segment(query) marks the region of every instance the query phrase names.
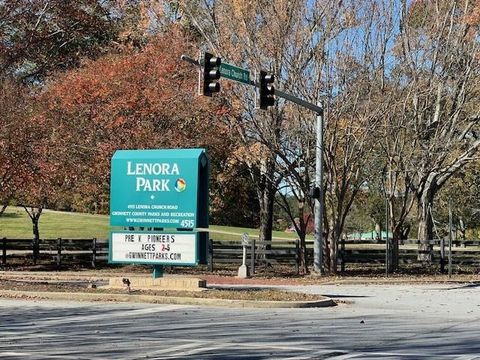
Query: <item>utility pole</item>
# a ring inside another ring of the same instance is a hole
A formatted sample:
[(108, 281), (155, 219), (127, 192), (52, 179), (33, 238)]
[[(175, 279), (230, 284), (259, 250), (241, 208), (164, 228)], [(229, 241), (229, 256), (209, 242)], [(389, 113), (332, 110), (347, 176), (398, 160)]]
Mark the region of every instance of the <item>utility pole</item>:
[(323, 275), (323, 226), (322, 226), (324, 206), (323, 169), (323, 112), (321, 113), (317, 113), (316, 122), (316, 162), (315, 181), (315, 185), (319, 190), (319, 197), (315, 201), (315, 215), (314, 219), (315, 223), (314, 256), (314, 271), (319, 275)]

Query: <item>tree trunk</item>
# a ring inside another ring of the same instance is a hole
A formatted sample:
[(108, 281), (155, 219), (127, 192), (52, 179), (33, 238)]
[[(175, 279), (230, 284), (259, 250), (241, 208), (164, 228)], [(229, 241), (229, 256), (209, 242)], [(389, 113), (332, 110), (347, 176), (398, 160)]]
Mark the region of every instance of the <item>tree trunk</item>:
[(33, 261), (35, 265), (36, 263), (38, 258), (39, 252), (39, 244), (40, 240), (39, 229), (39, 219), (41, 215), (43, 210), (42, 206), (36, 207), (38, 208), (32, 207), (31, 206), (30, 210), (25, 206), (23, 206), (23, 207), (29, 216), (32, 222), (33, 237), (33, 241), (32, 245), (33, 249)]
[(273, 214), (274, 196), (274, 192), (271, 188), (269, 189), (265, 189), (259, 202), (260, 208), (260, 222), (259, 237), (260, 241), (272, 241), (273, 221)]
[(400, 230), (401, 234), (400, 240), (408, 240), (408, 236), (410, 232), (411, 226), (410, 224), (403, 224), (403, 225)]
[(325, 227), (326, 233), (324, 238), (323, 255), (323, 267), (326, 275), (331, 273), (331, 263), (330, 259), (331, 255), (331, 246), (333, 234), (333, 220), (329, 219), (327, 224), (329, 225)]
[(391, 262), (389, 271), (395, 271), (399, 269), (399, 244), (402, 237), (402, 233), (400, 228), (396, 225), (392, 232), (392, 237)]
[(324, 226), (323, 239), (323, 248), (321, 249), (322, 253), (322, 263), (325, 273), (329, 273), (330, 260), (330, 250), (329, 252), (330, 244), (330, 240), (331, 232), (327, 226)]
[[(260, 241), (272, 241), (273, 219), (273, 211), (276, 188), (273, 182), (275, 168), (275, 164), (271, 159), (267, 158), (261, 162), (260, 168), (252, 169), (252, 176), (256, 186), (256, 190), (259, 203), (260, 212), (259, 217), (260, 222), (259, 237)], [(266, 249), (270, 249), (271, 247), (267, 245)]]
[(341, 227), (339, 223), (335, 222), (328, 233), (327, 249), (326, 254), (327, 252), (327, 258), (325, 263), (327, 266), (325, 270), (330, 274), (333, 275), (337, 274), (338, 249), (338, 245), (341, 237)]
[(4, 205), (6, 204), (2, 205), (1, 204), (0, 211), (0, 216), (2, 216), (6, 209), (8, 205)]
[(422, 196), (417, 207), (418, 236), (418, 239), (420, 243), (419, 246), (418, 260), (427, 263), (431, 263), (433, 259), (433, 246), (431, 242), (433, 239), (433, 223), (431, 215), (431, 207), (433, 203), (433, 196), (431, 193), (426, 196)]
[(39, 216), (37, 217), (35, 215), (32, 219), (33, 231), (34, 238), (33, 241), (33, 261), (35, 265), (36, 265), (39, 254), (39, 243), (40, 239), (38, 221), (39, 223)]
[(306, 233), (304, 232), (299, 234), (300, 243), (299, 256), (299, 271), (300, 275), (305, 275), (309, 273), (308, 269), (307, 262), (306, 239)]
[[(466, 238), (466, 227), (464, 222), (462, 218), (460, 218), (459, 221), (457, 228), (460, 234), (460, 240), (463, 242), (465, 242)], [(455, 240), (457, 240), (456, 238)]]
[(343, 228), (343, 225), (339, 222), (337, 222), (336, 225), (331, 244), (330, 253), (331, 253), (330, 257), (331, 265), (331, 273), (335, 275), (337, 274), (338, 262), (338, 247), (341, 240)]
[(328, 250), (327, 252), (328, 256), (326, 264), (328, 265), (326, 270), (328, 274), (333, 275), (337, 274), (337, 270), (338, 250), (338, 239), (336, 235), (333, 231), (329, 233), (328, 244)]
[(382, 226), (378, 223), (376, 223), (375, 226), (375, 242), (377, 243), (381, 243), (382, 239), (381, 232), (382, 232), (381, 227)]
[(338, 240), (336, 236), (335, 235), (331, 237), (330, 246), (330, 274), (335, 275), (337, 274), (338, 246)]

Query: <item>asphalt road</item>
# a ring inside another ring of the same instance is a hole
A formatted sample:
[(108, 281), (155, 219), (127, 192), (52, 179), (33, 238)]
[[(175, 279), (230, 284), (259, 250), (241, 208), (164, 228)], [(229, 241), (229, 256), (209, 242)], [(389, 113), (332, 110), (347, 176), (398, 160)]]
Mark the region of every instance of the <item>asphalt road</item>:
[(85, 303), (49, 301), (0, 300), (0, 359), (261, 359), (480, 359), (480, 284), (460, 285), (363, 285), (311, 286), (294, 288), (302, 291), (320, 293), (349, 302), (336, 307), (312, 309), (233, 309), (174, 305)]

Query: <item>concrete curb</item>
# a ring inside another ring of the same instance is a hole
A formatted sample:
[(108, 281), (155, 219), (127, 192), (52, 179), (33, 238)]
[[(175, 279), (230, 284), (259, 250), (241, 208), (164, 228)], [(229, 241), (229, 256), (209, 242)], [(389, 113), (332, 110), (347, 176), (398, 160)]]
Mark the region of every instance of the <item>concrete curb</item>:
[(6, 290), (0, 290), (0, 298), (7, 298), (41, 300), (57, 300), (80, 301), (103, 302), (128, 302), (141, 303), (164, 304), (193, 305), (222, 307), (245, 308), (301, 308), (324, 307), (336, 306), (336, 304), (332, 299), (328, 298), (316, 301), (264, 301), (242, 300), (219, 299), (205, 298), (177, 297), (129, 294), (100, 294), (76, 292), (75, 293), (63, 292), (44, 292), (28, 291)]

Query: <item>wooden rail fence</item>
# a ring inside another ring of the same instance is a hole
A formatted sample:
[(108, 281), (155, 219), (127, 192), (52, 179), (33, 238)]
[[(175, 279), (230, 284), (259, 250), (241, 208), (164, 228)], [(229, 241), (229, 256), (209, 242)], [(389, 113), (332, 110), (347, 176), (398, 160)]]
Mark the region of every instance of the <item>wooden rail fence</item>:
[[(347, 265), (352, 264), (377, 265), (385, 263), (386, 258), (385, 243), (377, 244), (370, 242), (350, 240), (346, 241), (342, 240), (340, 244), (339, 253), (339, 265), (342, 272), (345, 271)], [(427, 252), (432, 254), (433, 258), (432, 265), (438, 264), (441, 272), (445, 272), (445, 268), (448, 262), (449, 255), (448, 241), (444, 239), (435, 239), (427, 241), (432, 250), (422, 251), (417, 248), (421, 243), (417, 240), (406, 240), (400, 241), (398, 252), (399, 265), (416, 264), (422, 264), (418, 259), (418, 254)], [(480, 267), (480, 241), (475, 240), (469, 241), (452, 241), (452, 248), (451, 259), (453, 267), (471, 266)], [(392, 252), (388, 256), (392, 259)], [(389, 249), (392, 251), (392, 244)]]
[(85, 265), (87, 262), (91, 267), (95, 268), (99, 262), (106, 262), (108, 258), (108, 240), (92, 238), (90, 239), (65, 239), (61, 238), (53, 239), (41, 239), (37, 245), (30, 239), (1, 239), (2, 259), (1, 265), (5, 266), (9, 262), (16, 260), (24, 261), (30, 257), (35, 265), (39, 261), (50, 263), (55, 263), (59, 269), (67, 260), (69, 266), (79, 264)]
[[(94, 268), (99, 264), (108, 262), (108, 240), (95, 238), (87, 239), (42, 239), (36, 247), (31, 239), (13, 239), (1, 238), (0, 242), (1, 248), (1, 265), (5, 266), (10, 263), (26, 262), (30, 258), (34, 263), (38, 261), (54, 264), (60, 269), (64, 265), (86, 265)], [(247, 263), (253, 275), (258, 267), (266, 264), (292, 266), (295, 272), (299, 272), (299, 241), (265, 241), (251, 240), (247, 248)], [(338, 260), (339, 271), (347, 271), (348, 266), (354, 264), (373, 265), (377, 266), (385, 263), (385, 244), (365, 241), (347, 240), (342, 240), (339, 245)], [(242, 241), (232, 240), (214, 241), (210, 240), (209, 247), (209, 267), (210, 271), (222, 264), (241, 264), (243, 255)], [(463, 242), (455, 241), (452, 245), (452, 266), (475, 266), (480, 268), (480, 240)], [(418, 263), (417, 257), (419, 253), (417, 240), (407, 240), (401, 242), (399, 248), (399, 265)], [(432, 247), (433, 263), (439, 265), (444, 272), (448, 257), (448, 248), (446, 240), (437, 240), (428, 241)], [(307, 258), (311, 267), (313, 260), (313, 241), (307, 241)]]
[[(256, 267), (267, 264), (276, 265), (289, 265), (294, 266), (296, 274), (299, 270), (299, 240), (288, 241), (279, 243), (270, 241), (265, 241), (251, 240), (247, 248), (247, 264), (250, 268), (251, 273), (255, 274)], [(243, 260), (243, 246), (241, 241), (214, 241), (210, 240), (209, 253), (209, 267), (210, 271), (214, 271), (214, 264), (236, 264), (241, 265)]]

